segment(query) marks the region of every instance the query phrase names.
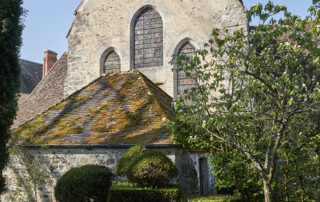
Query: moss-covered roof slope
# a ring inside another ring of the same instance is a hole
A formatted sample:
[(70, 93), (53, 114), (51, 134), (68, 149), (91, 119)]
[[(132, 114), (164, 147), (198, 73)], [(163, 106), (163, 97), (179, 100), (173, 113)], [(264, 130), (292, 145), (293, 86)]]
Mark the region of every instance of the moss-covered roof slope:
[(171, 107), (172, 98), (137, 70), (130, 72), (126, 72), (110, 74), (101, 77), (82, 89), (61, 102), (12, 131), (12, 137), (9, 144), (30, 145), (55, 145), (86, 144), (166, 144), (172, 143), (170, 132), (166, 127), (166, 123), (172, 118), (173, 114)]

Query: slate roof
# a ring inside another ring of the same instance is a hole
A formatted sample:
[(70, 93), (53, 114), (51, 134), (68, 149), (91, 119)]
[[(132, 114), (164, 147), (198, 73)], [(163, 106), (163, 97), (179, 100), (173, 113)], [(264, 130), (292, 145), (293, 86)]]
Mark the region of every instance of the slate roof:
[(38, 84), (41, 81), (42, 77), (42, 64), (37, 63), (26, 60), (20, 59), (19, 62), (21, 68), (20, 77), (20, 88), (19, 92), (25, 94), (30, 94), (33, 90)]
[(135, 71), (109, 74), (101, 77), (82, 89), (47, 110), (43, 113), (38, 115), (32, 120), (13, 130), (10, 144), (35, 145), (93, 145), (102, 144), (106, 145), (123, 144), (171, 144), (172, 142), (170, 131), (166, 127), (167, 122), (173, 117), (173, 111), (171, 107), (172, 98), (136, 69)]
[[(20, 100), (25, 99), (19, 102), (17, 114), (16, 118), (14, 122), (13, 128), (15, 128), (29, 120), (33, 118), (38, 114), (41, 113), (50, 107), (54, 105), (63, 99), (64, 87), (65, 80), (67, 75), (67, 55), (65, 52), (56, 63), (50, 70), (47, 74), (33, 90), (30, 94), (22, 94)], [(41, 76), (42, 74), (42, 65), (41, 67)], [(28, 72), (31, 73), (31, 71)]]

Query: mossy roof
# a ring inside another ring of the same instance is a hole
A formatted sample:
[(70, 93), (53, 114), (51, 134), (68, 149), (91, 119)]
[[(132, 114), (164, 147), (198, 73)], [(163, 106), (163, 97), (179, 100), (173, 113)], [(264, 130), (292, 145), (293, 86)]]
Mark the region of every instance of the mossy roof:
[(172, 144), (171, 132), (166, 128), (166, 124), (174, 115), (171, 106), (172, 98), (141, 73), (136, 71), (108, 74), (101, 77), (90, 84), (49, 109), (43, 113), (38, 115), (30, 121), (13, 130), (10, 144), (19, 145), (70, 145), (75, 144), (79, 145), (84, 144)]

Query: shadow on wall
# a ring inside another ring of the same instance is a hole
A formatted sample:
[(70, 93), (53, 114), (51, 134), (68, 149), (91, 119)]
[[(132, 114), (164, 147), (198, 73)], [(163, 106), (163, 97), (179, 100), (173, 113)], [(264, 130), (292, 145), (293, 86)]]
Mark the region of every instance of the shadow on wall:
[(181, 185), (181, 191), (182, 195), (198, 195), (199, 193), (197, 172), (195, 168), (194, 163), (190, 156), (189, 152), (186, 150), (182, 150), (181, 148), (176, 155), (175, 164), (178, 170), (178, 175), (175, 180), (176, 183)]
[(115, 164), (116, 160), (125, 150), (120, 149), (107, 151), (102, 149), (93, 150), (83, 149), (47, 149), (43, 148), (35, 149), (24, 149), (19, 148), (19, 150), (13, 154), (12, 153), (10, 163), (6, 170), (6, 175), (8, 183), (7, 190), (1, 198), (4, 201), (55, 201), (54, 194), (54, 187), (58, 178), (71, 168), (88, 164), (95, 164), (104, 165), (112, 169)]
[[(105, 165), (111, 169), (114, 169), (115, 163), (127, 149), (107, 149), (67, 148), (58, 149), (58, 148), (37, 148), (33, 149), (25, 149), (16, 153), (15, 155), (11, 155), (11, 160), (9, 166), (7, 167), (6, 174), (8, 181), (8, 191), (2, 196), (2, 200), (7, 201), (16, 201), (17, 199), (20, 201), (55, 201), (54, 196), (54, 187), (58, 178), (73, 167), (89, 164)], [(168, 156), (175, 153), (175, 164), (178, 170), (178, 175), (173, 181), (173, 183), (181, 184), (181, 193), (184, 195), (199, 195), (199, 181), (195, 164), (188, 150), (178, 149), (174, 151), (171, 149), (166, 152)], [(174, 153), (169, 154), (170, 151)]]
[(49, 183), (51, 178), (51, 174), (46, 168), (46, 164), (43, 164), (36, 160), (33, 154), (20, 147), (14, 147), (10, 149), (10, 163), (7, 169), (11, 171), (11, 176), (7, 176), (8, 183), (11, 189), (12, 190), (8, 189), (6, 195), (3, 199), (6, 201), (24, 201), (26, 200), (31, 202), (40, 200), (41, 201), (52, 201), (52, 198), (50, 196), (47, 184)]

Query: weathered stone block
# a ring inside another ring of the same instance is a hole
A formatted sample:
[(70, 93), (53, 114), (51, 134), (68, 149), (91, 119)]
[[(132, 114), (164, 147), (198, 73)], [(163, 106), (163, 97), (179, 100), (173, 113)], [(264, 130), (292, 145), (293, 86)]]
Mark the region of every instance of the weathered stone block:
[[(174, 81), (174, 73), (170, 70), (174, 67), (170, 64), (172, 54), (176, 54), (182, 44), (181, 42), (188, 39), (195, 48), (202, 48), (202, 45), (208, 41), (211, 32), (214, 27), (220, 28), (227, 27), (231, 27), (231, 32), (242, 28), (247, 31), (248, 24), (246, 10), (239, 0), (213, 0), (193, 1), (189, 0), (183, 1), (153, 0), (133, 0), (129, 1), (123, 0), (112, 1), (98, 0), (85, 0), (77, 10), (77, 14), (73, 24), (68, 35), (68, 72), (67, 83), (65, 84), (64, 97), (83, 87), (101, 75), (103, 64), (100, 63), (103, 52), (111, 47), (115, 48), (121, 59), (121, 70), (126, 71), (130, 69), (137, 68), (159, 66), (158, 70), (153, 72), (149, 71), (148, 77), (155, 82), (160, 82), (155, 74), (161, 72), (162, 83), (161, 88), (167, 92), (170, 96), (176, 96), (177, 92), (177, 86)], [(156, 54), (152, 57), (164, 60), (150, 63), (145, 63), (143, 60), (135, 61), (135, 57), (140, 58), (149, 49), (153, 49)], [(146, 41), (149, 44), (158, 44), (149, 46), (146, 50), (143, 45)], [(142, 7), (150, 8), (140, 13)], [(163, 39), (163, 45), (158, 47)], [(77, 77), (78, 73), (84, 77)], [(142, 17), (139, 21), (139, 16)]]
[[(1, 201), (34, 201), (37, 196), (37, 201), (55, 201), (54, 196), (54, 187), (58, 178), (70, 169), (70, 168), (87, 164), (93, 164), (104, 165), (113, 170), (116, 162), (128, 148), (94, 148), (88, 149), (80, 147), (71, 149), (61, 147), (44, 149), (45, 148), (33, 148), (25, 149), (24, 154), (18, 153), (11, 155), (10, 161), (4, 172), (4, 175), (7, 179), (7, 190), (1, 197)], [(176, 165), (179, 172), (178, 177), (171, 182), (181, 184), (183, 194), (191, 194), (198, 193), (198, 179), (199, 173), (197, 161), (203, 154), (195, 152), (193, 153), (186, 150), (178, 149), (174, 147), (161, 149)], [(28, 163), (34, 163), (37, 172), (39, 172), (38, 176), (31, 177), (31, 173), (28, 170)], [(27, 154), (29, 159), (32, 159), (32, 161), (26, 161), (26, 158), (25, 154)], [(46, 179), (44, 181), (34, 180), (42, 178)], [(32, 182), (37, 181), (37, 183)]]

